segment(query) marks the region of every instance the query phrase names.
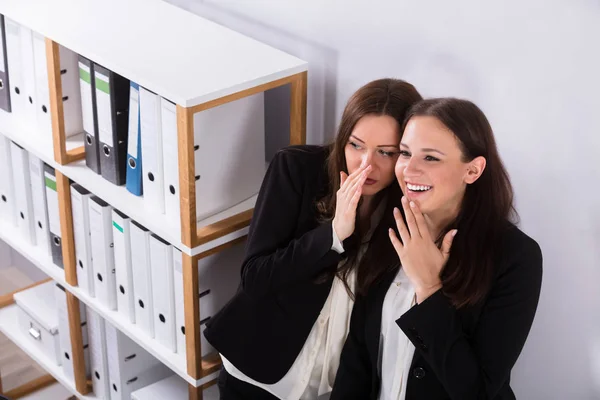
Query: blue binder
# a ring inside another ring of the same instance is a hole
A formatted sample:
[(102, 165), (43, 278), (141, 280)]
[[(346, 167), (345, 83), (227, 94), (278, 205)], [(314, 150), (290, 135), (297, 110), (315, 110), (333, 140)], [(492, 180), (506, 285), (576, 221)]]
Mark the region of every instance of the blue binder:
[(135, 195), (140, 196), (143, 194), (141, 138), (140, 108), (139, 105), (139, 85), (131, 80), (130, 85), (129, 119), (127, 159), (126, 182), (126, 187), (128, 191)]

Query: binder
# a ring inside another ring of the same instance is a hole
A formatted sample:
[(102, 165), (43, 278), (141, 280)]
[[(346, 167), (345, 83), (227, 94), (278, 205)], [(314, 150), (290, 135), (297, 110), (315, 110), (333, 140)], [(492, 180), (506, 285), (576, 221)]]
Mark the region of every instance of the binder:
[(119, 312), (124, 315), (129, 322), (135, 323), (135, 316), (133, 282), (133, 277), (131, 261), (130, 219), (125, 215), (113, 208), (112, 215), (112, 228), (113, 232), (117, 296), (117, 308)]
[(90, 353), (90, 359), (92, 380), (95, 397), (99, 399), (110, 399), (109, 382), (108, 367), (106, 347), (105, 321), (94, 311), (87, 306), (87, 317)]
[[(59, 44), (60, 71), (61, 75), (63, 115), (65, 135), (68, 137), (81, 133), (83, 127), (82, 122), (80, 93), (78, 87), (79, 76), (77, 66), (77, 54)], [(45, 37), (37, 32), (33, 32), (33, 46), (36, 96), (37, 100), (36, 110), (37, 126), (37, 132), (42, 136), (48, 139), (52, 138), (52, 126), (50, 104), (50, 94), (46, 48)]]
[(92, 254), (92, 261), (94, 277), (94, 287), (95, 297), (105, 306), (110, 310), (115, 310), (117, 306), (116, 301), (116, 282), (114, 260), (114, 249), (112, 229), (112, 208), (105, 202), (96, 196), (92, 196), (89, 200), (89, 213), (91, 234)]
[(84, 143), (85, 149), (86, 166), (99, 175), (101, 171), (99, 153), (99, 143), (97, 114), (95, 80), (91, 78), (94, 76), (94, 63), (80, 55), (78, 60), (80, 84), (80, 96), (81, 100), (83, 129), (85, 133), (85, 139)]
[(143, 169), (142, 164), (140, 110), (139, 105), (139, 85), (131, 80), (130, 85), (129, 116), (127, 156), (126, 188), (131, 193), (137, 196), (143, 195), (142, 174)]
[(7, 112), (11, 112), (11, 105), (10, 86), (8, 66), (6, 33), (4, 16), (0, 14), (0, 109), (1, 109)]
[(146, 371), (161, 363), (146, 351), (135, 342), (130, 339), (109, 323), (105, 323), (106, 335), (106, 340), (110, 388), (111, 393), (110, 396), (112, 400), (119, 399), (129, 399), (130, 397), (126, 395), (127, 389), (137, 381), (136, 377), (138, 377)]
[(175, 320), (174, 289), (174, 280), (173, 263), (172, 246), (153, 233), (150, 237), (150, 266), (152, 275), (154, 316), (154, 325), (155, 337), (158, 342), (166, 348), (176, 353)]
[(29, 171), (28, 151), (11, 141), (11, 150), (15, 199), (17, 223), (17, 227), (20, 234), (28, 243), (35, 245), (35, 237), (34, 220), (31, 185)]
[(116, 385), (111, 387), (111, 400), (128, 400), (132, 398), (132, 393), (142, 388), (162, 380), (172, 375), (173, 373), (169, 368), (162, 364), (157, 364), (145, 370), (126, 380), (122, 376), (119, 380), (121, 384), (121, 387), (116, 389)]
[[(180, 235), (181, 229), (181, 224), (179, 180), (179, 162), (176, 105), (162, 97), (160, 100), (161, 108), (161, 122), (164, 176), (163, 192), (165, 197), (164, 201), (167, 218), (176, 228), (176, 233)], [(196, 195), (201, 196), (201, 192)]]
[[(66, 292), (64, 287), (56, 282), (55, 287), (55, 296), (59, 325), (59, 344), (62, 356), (62, 366), (65, 373), (70, 380), (74, 382), (74, 369), (72, 355), (72, 348)], [(80, 302), (80, 319), (82, 335), (84, 359), (86, 376), (90, 376), (90, 361), (89, 348), (88, 331), (86, 315), (86, 308), (83, 302)]]
[[(176, 337), (177, 353), (185, 357), (186, 353), (185, 318), (184, 305), (184, 296), (182, 262), (182, 252), (173, 246), (174, 291), (176, 323)], [(198, 263), (199, 269), (199, 314), (201, 329), (201, 356), (203, 357), (215, 350), (207, 341), (202, 333), (208, 321), (216, 311), (214, 305), (214, 295), (209, 282), (206, 278), (205, 274), (205, 270), (209, 265), (202, 260)]]
[(50, 244), (50, 234), (48, 224), (48, 215), (46, 197), (46, 192), (44, 172), (44, 162), (32, 154), (29, 154), (29, 169), (31, 184), (34, 224), (36, 245), (41, 249), (43, 253), (50, 257), (52, 254)]
[(21, 50), (20, 25), (8, 18), (4, 17), (6, 48), (7, 67), (9, 77), (11, 112), (21, 120), (26, 112), (26, 102), (24, 86), (23, 64)]
[(78, 184), (73, 183), (70, 188), (72, 209), (73, 227), (75, 250), (77, 278), (79, 287), (92, 297), (95, 297), (93, 268), (92, 261), (91, 234), (89, 216), (89, 200), (91, 193)]
[(60, 214), (56, 182), (55, 169), (45, 164), (44, 167), (44, 171), (48, 217), (48, 222), (51, 244), (51, 251), (53, 263), (61, 268), (64, 268), (62, 252), (62, 246), (60, 224)]
[(33, 34), (31, 30), (24, 26), (20, 25), (19, 28), (20, 43), (21, 61), (21, 65), (23, 81), (24, 113), (20, 120), (29, 130), (34, 132), (37, 125), (36, 108), (38, 104), (35, 83), (36, 82), (33, 43)]
[(16, 214), (14, 193), (13, 172), (12, 174), (13, 167), (11, 153), (11, 141), (0, 133), (0, 220), (12, 226), (16, 226)]
[(164, 215), (165, 210), (163, 184), (164, 180), (163, 163), (161, 114), (160, 97), (140, 86), (140, 112), (141, 134), (141, 145), (143, 157), (143, 167), (144, 171), (143, 175), (144, 203), (148, 210)]
[(154, 338), (153, 290), (152, 289), (152, 278), (150, 266), (150, 261), (149, 244), (151, 232), (141, 225), (132, 220), (130, 227), (131, 252), (132, 266), (132, 272), (135, 279), (133, 283), (135, 314), (135, 322), (149, 337)]
[(125, 185), (126, 173), (126, 161), (129, 103), (129, 80), (95, 63), (94, 68), (94, 76), (96, 92), (96, 106), (98, 122), (99, 152), (101, 175), (107, 180), (117, 185)]

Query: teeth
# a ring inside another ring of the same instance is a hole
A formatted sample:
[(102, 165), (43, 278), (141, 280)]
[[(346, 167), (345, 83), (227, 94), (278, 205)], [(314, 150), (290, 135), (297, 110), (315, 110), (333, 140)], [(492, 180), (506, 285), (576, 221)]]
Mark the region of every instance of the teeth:
[(407, 184), (408, 189), (409, 189), (413, 191), (426, 191), (432, 188), (430, 187), (432, 186), (417, 185)]

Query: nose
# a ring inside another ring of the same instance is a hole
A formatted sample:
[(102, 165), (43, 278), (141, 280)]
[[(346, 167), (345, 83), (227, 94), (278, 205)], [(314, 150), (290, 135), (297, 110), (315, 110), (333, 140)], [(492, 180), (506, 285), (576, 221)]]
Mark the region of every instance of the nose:
[(420, 175), (421, 172), (419, 164), (415, 159), (416, 158), (411, 158), (405, 163), (404, 174), (406, 176), (416, 176)]
[(361, 164), (361, 168), (366, 166), (370, 164), (372, 165), (372, 161), (373, 157), (372, 153), (368, 151), (362, 155)]

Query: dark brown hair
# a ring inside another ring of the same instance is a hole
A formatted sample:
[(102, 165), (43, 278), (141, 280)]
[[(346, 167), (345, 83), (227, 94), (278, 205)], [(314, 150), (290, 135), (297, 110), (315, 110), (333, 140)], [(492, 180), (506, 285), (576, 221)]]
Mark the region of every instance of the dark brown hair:
[[(357, 122), (365, 116), (370, 115), (390, 116), (396, 120), (400, 128), (407, 112), (411, 106), (422, 98), (414, 86), (402, 80), (387, 78), (370, 82), (358, 89), (350, 98), (344, 110), (335, 140), (330, 146), (330, 152), (327, 162), (329, 181), (329, 192), (317, 202), (318, 213), (322, 221), (331, 221), (335, 215), (336, 203), (336, 193), (340, 186), (340, 171), (348, 173), (344, 150)], [(380, 198), (387, 198), (387, 205), (381, 221), (373, 232), (367, 251), (357, 268), (356, 290), (360, 294), (365, 294), (370, 285), (379, 277), (385, 269), (397, 262), (397, 257), (389, 240), (387, 229), (393, 225), (393, 207), (400, 205), (401, 190), (395, 179), (390, 186), (379, 193)], [(356, 261), (359, 247), (364, 233), (359, 232), (358, 223), (354, 234), (344, 242), (346, 261), (337, 271), (330, 271), (325, 275), (330, 277), (336, 272), (344, 282), (350, 292), (347, 278)]]
[(469, 162), (480, 156), (486, 158), (486, 166), (481, 176), (473, 183), (467, 186), (457, 218), (442, 230), (437, 240), (439, 246), (445, 234), (454, 228), (459, 230), (453, 241), (449, 259), (442, 272), (441, 276), (444, 294), (449, 297), (456, 308), (476, 304), (484, 299), (488, 292), (494, 272), (493, 258), (496, 250), (494, 246), (500, 233), (509, 226), (509, 222), (518, 217), (513, 205), (513, 191), (508, 174), (499, 156), (492, 129), (485, 115), (476, 105), (469, 101), (455, 98), (438, 98), (424, 100), (414, 105), (408, 113), (403, 126), (403, 131), (410, 119), (417, 116), (433, 116), (442, 123), (455, 135), (461, 149), (464, 162)]

